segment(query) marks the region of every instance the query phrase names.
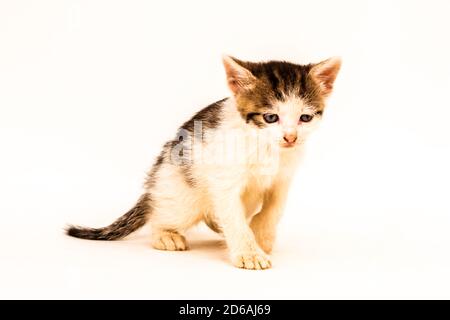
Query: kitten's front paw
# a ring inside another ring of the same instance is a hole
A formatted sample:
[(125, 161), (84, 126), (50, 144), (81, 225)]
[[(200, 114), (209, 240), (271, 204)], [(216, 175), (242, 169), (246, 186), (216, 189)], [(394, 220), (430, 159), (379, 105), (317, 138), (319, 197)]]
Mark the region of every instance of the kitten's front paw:
[(239, 268), (254, 270), (262, 270), (267, 269), (271, 267), (271, 263), (269, 258), (263, 253), (255, 252), (251, 252), (249, 253), (243, 253), (237, 254), (232, 257), (232, 261), (235, 266)]

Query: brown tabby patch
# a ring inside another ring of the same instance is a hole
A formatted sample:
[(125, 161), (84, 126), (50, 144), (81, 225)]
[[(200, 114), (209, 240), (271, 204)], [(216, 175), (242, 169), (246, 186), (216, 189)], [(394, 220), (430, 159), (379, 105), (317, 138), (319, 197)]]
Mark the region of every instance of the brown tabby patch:
[(236, 95), (236, 99), (239, 110), (242, 116), (247, 122), (251, 122), (259, 127), (264, 127), (266, 124), (262, 118), (261, 114), (273, 111), (273, 103), (277, 101), (282, 101), (289, 96), (297, 96), (301, 98), (310, 106), (316, 109), (316, 113), (320, 115), (323, 111), (324, 107), (324, 102), (323, 97), (320, 93), (320, 88), (310, 74), (311, 69), (313, 65), (300, 65), (279, 61), (272, 61), (260, 63), (246, 62), (233, 58), (233, 60), (251, 72), (257, 79), (251, 89), (241, 92)]

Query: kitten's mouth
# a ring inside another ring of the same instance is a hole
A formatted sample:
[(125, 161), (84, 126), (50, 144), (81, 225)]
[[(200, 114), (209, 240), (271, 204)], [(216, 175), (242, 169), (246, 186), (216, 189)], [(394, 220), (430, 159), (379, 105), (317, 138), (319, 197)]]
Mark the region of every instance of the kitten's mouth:
[(297, 144), (296, 142), (291, 143), (283, 142), (282, 144), (281, 142), (281, 147), (289, 149), (290, 148), (292, 148), (298, 145)]

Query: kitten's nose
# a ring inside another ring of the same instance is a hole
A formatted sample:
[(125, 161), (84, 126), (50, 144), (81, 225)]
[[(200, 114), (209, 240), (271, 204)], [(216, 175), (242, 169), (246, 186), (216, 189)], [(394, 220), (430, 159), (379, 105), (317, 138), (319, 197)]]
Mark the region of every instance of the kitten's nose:
[(286, 142), (290, 144), (294, 143), (297, 139), (297, 134), (295, 133), (288, 133), (284, 134), (284, 137), (283, 137)]

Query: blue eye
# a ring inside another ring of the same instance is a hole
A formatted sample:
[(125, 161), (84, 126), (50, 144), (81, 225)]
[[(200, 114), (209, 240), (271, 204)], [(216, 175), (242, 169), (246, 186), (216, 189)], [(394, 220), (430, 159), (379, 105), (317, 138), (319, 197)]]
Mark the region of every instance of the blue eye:
[(273, 123), (278, 121), (279, 119), (278, 115), (277, 114), (273, 114), (267, 113), (263, 115), (264, 120), (268, 123)]
[(308, 114), (304, 114), (300, 116), (300, 121), (303, 122), (310, 122), (313, 118), (313, 116)]

